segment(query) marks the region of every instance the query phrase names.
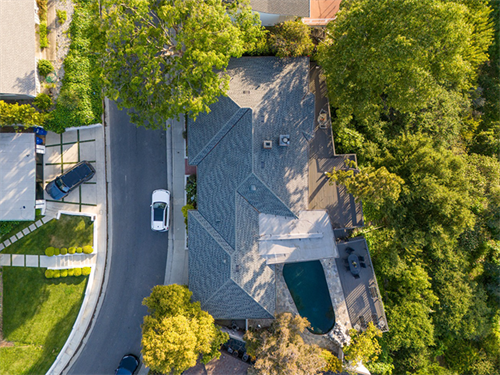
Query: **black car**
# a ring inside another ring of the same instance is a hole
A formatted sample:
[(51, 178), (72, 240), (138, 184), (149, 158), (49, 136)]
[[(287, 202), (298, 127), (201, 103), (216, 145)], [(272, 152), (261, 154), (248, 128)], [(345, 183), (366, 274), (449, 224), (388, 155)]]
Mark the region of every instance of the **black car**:
[(139, 361), (137, 357), (135, 355), (131, 354), (127, 354), (122, 358), (118, 367), (115, 371), (115, 375), (133, 375), (139, 366)]
[(68, 195), (70, 191), (74, 189), (84, 182), (89, 180), (95, 175), (95, 170), (91, 164), (85, 160), (77, 164), (72, 168), (56, 178), (56, 179), (47, 184), (45, 190), (53, 199), (58, 200), (63, 198)]

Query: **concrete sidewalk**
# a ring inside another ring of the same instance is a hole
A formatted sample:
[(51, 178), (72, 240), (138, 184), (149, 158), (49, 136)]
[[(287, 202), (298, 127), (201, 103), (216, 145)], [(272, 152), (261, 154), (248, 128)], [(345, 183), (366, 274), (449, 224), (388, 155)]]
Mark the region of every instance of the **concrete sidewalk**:
[(187, 285), (188, 281), (188, 251), (186, 247), (186, 235), (184, 219), (182, 212), (182, 208), (185, 204), (185, 145), (183, 135), (184, 123), (183, 118), (181, 121), (173, 120), (166, 121), (168, 126), (166, 131), (167, 153), (167, 186), (171, 193), (171, 223), (168, 238), (168, 252), (164, 285), (181, 284)]

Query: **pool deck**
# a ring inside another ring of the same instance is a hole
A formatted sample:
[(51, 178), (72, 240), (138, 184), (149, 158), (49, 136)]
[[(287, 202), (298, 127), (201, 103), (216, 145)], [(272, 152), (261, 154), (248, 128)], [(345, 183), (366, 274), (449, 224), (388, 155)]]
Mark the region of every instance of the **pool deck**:
[[(324, 270), (332, 304), (335, 312), (335, 321), (339, 323), (346, 330), (350, 329), (351, 325), (349, 317), (346, 303), (335, 260), (337, 258), (329, 258), (320, 260)], [(275, 266), (276, 278), (276, 293), (277, 297), (276, 314), (284, 312), (288, 312), (300, 315), (296, 307), (292, 297), (289, 291), (283, 276), (283, 264), (279, 264)], [(306, 329), (302, 335), (305, 342), (309, 344), (315, 344), (321, 347), (337, 352), (339, 347), (326, 335), (312, 334)]]

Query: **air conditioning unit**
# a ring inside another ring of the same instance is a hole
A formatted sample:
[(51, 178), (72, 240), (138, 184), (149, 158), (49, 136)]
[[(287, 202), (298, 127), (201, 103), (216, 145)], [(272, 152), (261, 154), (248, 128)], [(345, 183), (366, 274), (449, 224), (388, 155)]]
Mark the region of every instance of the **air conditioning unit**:
[(279, 146), (288, 146), (290, 143), (290, 136), (288, 135), (280, 135), (279, 138)]
[(272, 141), (270, 140), (264, 140), (263, 143), (263, 148), (266, 149), (272, 149)]

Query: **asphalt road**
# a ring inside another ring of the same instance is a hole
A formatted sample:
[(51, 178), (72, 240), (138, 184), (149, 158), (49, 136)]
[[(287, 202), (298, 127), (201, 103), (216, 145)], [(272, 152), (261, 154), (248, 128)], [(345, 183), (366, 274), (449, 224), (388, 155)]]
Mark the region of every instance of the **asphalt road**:
[(112, 224), (109, 234), (112, 238), (112, 258), (108, 284), (103, 304), (94, 327), (79, 358), (71, 368), (68, 374), (86, 374), (90, 375), (113, 374), (122, 356), (129, 353), (140, 355), (141, 324), (147, 310), (141, 303), (144, 297), (149, 295), (152, 287), (164, 282), (167, 251), (167, 233), (153, 232), (150, 227), (150, 214), (151, 194), (154, 189), (166, 188), (167, 183), (165, 131), (138, 128), (129, 122), (127, 112), (119, 111), (112, 102), (109, 115), (109, 124), (111, 128), (110, 151), (111, 162), (108, 166), (108, 174), (111, 173), (111, 183), (109, 187), (112, 198), (111, 216)]

